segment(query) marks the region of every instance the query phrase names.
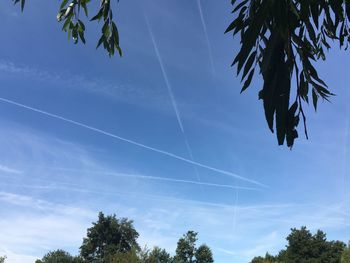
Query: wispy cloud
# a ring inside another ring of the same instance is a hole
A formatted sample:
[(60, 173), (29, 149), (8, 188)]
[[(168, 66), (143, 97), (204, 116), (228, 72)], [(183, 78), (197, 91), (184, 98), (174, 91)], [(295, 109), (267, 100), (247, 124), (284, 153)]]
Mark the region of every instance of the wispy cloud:
[[(19, 167), (24, 172), (17, 176), (2, 177), (0, 195), (0, 230), (0, 253), (9, 255), (9, 262), (29, 263), (50, 250), (60, 248), (65, 249), (74, 254), (80, 246), (86, 230), (96, 218), (97, 212), (101, 210), (108, 214), (115, 213), (119, 216), (125, 216), (134, 220), (136, 228), (140, 233), (139, 244), (149, 246), (158, 245), (174, 252), (177, 239), (189, 229), (199, 232), (199, 242), (204, 242), (214, 249), (215, 258), (219, 263), (228, 257), (244, 262), (249, 261), (252, 256), (263, 255), (267, 251), (273, 253), (282, 248), (289, 228), (306, 225), (313, 230), (320, 228), (328, 232), (335, 229), (346, 231), (350, 217), (347, 203), (327, 204), (267, 203), (236, 204), (195, 201), (196, 197), (169, 193), (161, 195), (154, 191), (156, 187), (152, 182), (162, 182), (158, 176), (148, 176), (138, 173), (119, 172), (107, 164), (101, 164), (92, 153), (76, 144), (58, 140), (43, 134), (34, 135), (24, 128), (12, 129), (10, 125), (5, 125), (6, 129), (1, 131), (1, 143), (4, 149), (8, 144), (13, 146), (9, 154), (0, 149), (0, 157), (6, 155), (17, 160), (15, 167)], [(184, 182), (177, 178), (164, 178), (164, 183), (181, 184), (196, 184), (196, 181)], [(142, 181), (151, 181), (148, 191), (140, 190)], [(235, 210), (237, 214), (234, 232), (232, 227)], [(112, 177), (118, 177), (117, 183), (111, 183)]]
[(8, 167), (9, 166), (1, 165), (0, 163), (0, 172), (3, 172), (13, 174), (22, 174), (22, 171)]
[(0, 101), (10, 104), (32, 111), (51, 117), (57, 119), (67, 122), (72, 124), (95, 132), (133, 145), (167, 156), (171, 158), (175, 159), (203, 168), (225, 175), (247, 182), (263, 187), (267, 187), (266, 185), (257, 181), (235, 174), (234, 173), (217, 168), (202, 163), (196, 162), (178, 155), (174, 154), (170, 152), (159, 149), (137, 142), (111, 133), (76, 121), (45, 111), (16, 102), (15, 101), (0, 97)]
[(11, 207), (11, 210), (6, 213), (1, 212), (0, 226), (1, 230), (0, 241), (1, 253), (6, 254), (9, 262), (17, 263), (33, 262), (33, 258), (38, 258), (42, 256), (43, 251), (60, 248), (71, 250), (71, 247), (75, 246), (80, 243), (81, 239), (85, 235), (86, 228), (94, 217), (96, 217), (96, 212), (78, 207), (61, 205), (28, 196), (10, 193), (0, 192), (0, 202), (2, 206)]
[[(165, 111), (167, 107), (161, 103), (164, 101), (164, 95), (156, 89), (144, 86), (140, 87), (131, 83), (121, 82), (117, 80), (110, 80), (94, 78), (90, 78), (81, 74), (77, 74), (64, 72), (56, 72), (50, 71), (30, 65), (24, 65), (5, 60), (0, 60), (0, 72), (21, 77), (22, 78), (28, 78), (45, 83), (45, 88), (58, 85), (60, 89), (67, 89), (80, 91), (99, 95), (112, 100), (121, 101), (129, 104), (148, 107), (156, 107), (157, 110)], [(157, 103), (147, 103), (151, 100)]]

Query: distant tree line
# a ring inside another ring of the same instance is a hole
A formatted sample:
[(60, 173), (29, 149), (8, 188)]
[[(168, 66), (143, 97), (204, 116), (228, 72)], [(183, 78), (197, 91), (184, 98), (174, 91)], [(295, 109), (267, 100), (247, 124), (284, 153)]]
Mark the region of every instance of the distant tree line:
[(285, 249), (281, 250), (276, 256), (271, 255), (268, 253), (263, 257), (259, 256), (252, 259), (251, 263), (350, 263), (350, 242), (347, 247), (344, 242), (338, 241), (327, 241), (325, 232), (318, 230), (314, 235), (305, 227), (301, 227), (301, 229), (297, 229), (293, 228), (287, 238), (288, 243)]
[(98, 216), (98, 220), (91, 227), (87, 229), (87, 235), (83, 240), (80, 250), (79, 256), (73, 256), (67, 252), (60, 249), (48, 252), (42, 259), (38, 259), (35, 263), (214, 263), (212, 251), (207, 245), (203, 244), (197, 247), (197, 233), (193, 231), (189, 231), (180, 238), (177, 243), (176, 253), (173, 257), (164, 249), (157, 247), (152, 249), (144, 248), (141, 249), (137, 241), (139, 235), (133, 225), (133, 221), (123, 218), (118, 218), (114, 215), (105, 216), (101, 211)]
[[(207, 245), (203, 244), (197, 247), (197, 233), (193, 231), (189, 231), (178, 240), (174, 257), (164, 249), (157, 247), (150, 249), (146, 247), (140, 248), (137, 239), (139, 235), (133, 225), (133, 221), (123, 218), (118, 218), (114, 215), (106, 216), (100, 211), (97, 222), (93, 223), (92, 227), (87, 229), (87, 235), (83, 240), (79, 255), (74, 256), (67, 252), (60, 249), (48, 252), (42, 259), (38, 259), (35, 263), (214, 263), (213, 255), (211, 250)], [(348, 245), (341, 241), (327, 241), (326, 234), (320, 230), (313, 234), (304, 226), (299, 229), (293, 228), (286, 239), (288, 242), (285, 248), (280, 251), (277, 255), (272, 255), (267, 252), (265, 256), (258, 256), (253, 258), (249, 263), (350, 263), (350, 241)], [(0, 256), (0, 263), (4, 263), (7, 256)]]

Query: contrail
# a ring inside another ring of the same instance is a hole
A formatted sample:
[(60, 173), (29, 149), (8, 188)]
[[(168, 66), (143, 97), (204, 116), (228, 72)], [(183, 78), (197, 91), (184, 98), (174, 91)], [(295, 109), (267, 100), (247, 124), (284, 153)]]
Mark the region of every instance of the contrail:
[(46, 186), (38, 185), (18, 184), (14, 184), (0, 183), (0, 187), (3, 186), (8, 186), (25, 188), (30, 189), (54, 190), (70, 191), (91, 194), (95, 194), (107, 196), (121, 196), (125, 197), (126, 196), (131, 198), (140, 197), (158, 201), (167, 202), (181, 203), (198, 205), (202, 205), (212, 207), (218, 207), (228, 209), (232, 209), (232, 206), (226, 204), (206, 202), (189, 199), (183, 199), (174, 197), (170, 197), (162, 195), (148, 194), (142, 194), (138, 192), (132, 193), (134, 192), (104, 191), (106, 190), (90, 189), (82, 188), (77, 185), (72, 187), (53, 185)]
[(205, 37), (208, 50), (209, 58), (213, 75), (215, 76), (216, 74), (215, 70), (213, 57), (212, 52), (212, 50), (210, 42), (208, 35), (207, 29), (205, 21), (201, 4), (201, 0), (197, 0), (197, 3), (199, 12), (202, 25)]
[(81, 173), (99, 174), (115, 176), (116, 177), (138, 178), (139, 179), (149, 180), (164, 181), (178, 183), (192, 184), (204, 186), (215, 187), (232, 189), (237, 190), (237, 189), (244, 190), (256, 191), (260, 191), (261, 189), (251, 187), (235, 186), (230, 185), (213, 183), (203, 182), (193, 181), (191, 180), (175, 179), (167, 177), (162, 177), (143, 175), (136, 174), (122, 173), (103, 171), (95, 171), (76, 169), (72, 168), (52, 167), (42, 167), (40, 168), (62, 171)]
[(173, 93), (171, 85), (166, 72), (165, 69), (162, 58), (161, 56), (156, 42), (151, 28), (148, 20), (146, 14), (145, 16), (146, 24), (150, 35), (155, 52), (158, 60), (166, 86), (168, 90), (171, 101), (175, 112), (178, 123), (183, 134), (184, 132), (184, 130), (183, 125), (181, 120), (179, 111)]
[[(238, 187), (236, 190), (234, 205), (233, 214), (233, 232), (235, 233), (237, 221), (238, 209), (238, 200), (239, 196), (238, 191)], [(232, 187), (234, 187), (233, 185)]]
[[(187, 150), (188, 153), (191, 161), (194, 161), (194, 158), (192, 150), (187, 139), (187, 137), (184, 133), (185, 142)], [(200, 183), (201, 183), (201, 179), (199, 173), (198, 168), (197, 170), (197, 166), (193, 166), (197, 181)], [(201, 191), (203, 192), (203, 187), (201, 187)], [(203, 184), (199, 184), (201, 185)]]
[[(158, 46), (149, 23), (147, 16), (145, 14), (145, 18), (147, 26), (157, 58), (162, 72), (163, 77), (167, 87), (170, 98), (172, 102), (173, 108), (175, 112), (179, 126), (184, 137), (186, 148), (189, 155), (191, 161), (194, 161), (193, 153), (188, 141), (187, 137), (185, 133), (184, 127), (177, 105), (175, 98), (173, 94), (172, 88), (165, 69), (162, 58), (159, 51)], [(198, 170), (196, 166), (194, 166), (194, 171), (198, 182), (201, 182), (201, 179)], [(203, 190), (202, 187), (201, 190)]]
[(269, 187), (264, 184), (254, 180), (244, 177), (238, 175), (234, 173), (213, 167), (202, 163), (196, 162), (180, 156), (167, 151), (161, 150), (135, 141), (111, 133), (76, 121), (54, 114), (32, 107), (1, 97), (0, 96), (0, 101), (20, 107), (26, 109), (48, 116), (57, 119), (76, 125), (95, 132), (101, 134), (111, 137), (130, 144), (149, 150), (181, 161), (216, 172), (225, 175), (247, 182), (263, 187)]

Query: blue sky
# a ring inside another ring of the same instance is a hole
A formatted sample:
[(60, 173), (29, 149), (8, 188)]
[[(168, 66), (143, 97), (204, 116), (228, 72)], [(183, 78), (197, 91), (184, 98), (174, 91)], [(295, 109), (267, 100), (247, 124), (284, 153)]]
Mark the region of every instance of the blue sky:
[[(350, 216), (348, 136), (349, 124), (348, 91), (350, 58), (348, 53), (334, 50), (329, 53), (327, 61), (317, 65), (321, 74), (336, 94), (331, 103), (320, 103), (317, 115), (310, 106), (307, 111), (310, 140), (298, 139), (292, 151), (284, 147), (278, 147), (274, 135), (270, 134), (264, 119), (261, 102), (256, 99), (261, 85), (259, 77), (254, 79), (252, 87), (240, 96), (240, 81), (235, 76), (235, 70), (229, 66), (239, 44), (237, 40), (223, 33), (232, 18), (230, 1), (200, 1), (201, 10), (197, 0), (177, 1), (173, 0), (121, 1), (115, 6), (124, 56), (109, 59), (103, 50), (95, 50), (99, 29), (96, 24), (88, 24), (87, 45), (73, 45), (60, 29), (61, 25), (56, 22), (57, 3), (36, 0), (28, 3), (23, 15), (8, 1), (0, 2), (1, 32), (0, 65), (0, 254), (6, 254), (10, 262), (32, 262), (49, 250), (60, 248), (76, 254), (88, 227), (96, 220), (98, 211), (133, 219), (140, 234), (139, 242), (150, 247), (157, 245), (174, 252), (179, 237), (188, 230), (199, 231), (199, 241), (207, 244), (212, 248), (216, 262), (247, 262), (254, 256), (277, 252), (285, 246), (285, 238), (290, 228), (305, 225), (312, 230), (320, 228), (327, 232), (329, 238), (348, 241), (350, 234), (349, 220)], [(44, 114), (4, 101), (4, 99), (43, 111)], [(139, 146), (121, 139), (126, 139), (157, 150)], [(67, 120), (49, 116), (45, 113), (55, 114)]]

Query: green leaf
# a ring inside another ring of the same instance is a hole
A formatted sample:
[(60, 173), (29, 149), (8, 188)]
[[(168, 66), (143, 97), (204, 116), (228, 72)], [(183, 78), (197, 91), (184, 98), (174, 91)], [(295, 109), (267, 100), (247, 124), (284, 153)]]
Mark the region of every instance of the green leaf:
[(80, 39), (81, 39), (84, 44), (86, 43), (85, 37), (84, 36), (84, 32), (80, 31), (78, 31)]
[(60, 11), (62, 9), (67, 5), (68, 1), (69, 0), (63, 0), (60, 6)]
[(249, 86), (251, 82), (254, 75), (254, 73), (255, 69), (253, 68), (250, 72), (247, 78), (247, 79), (244, 84), (242, 88), (240, 93), (244, 92)]
[(312, 89), (312, 94), (313, 104), (315, 111), (317, 111), (317, 107), (318, 97), (317, 92), (316, 94), (315, 89)]
[(21, 0), (21, 11), (23, 12), (25, 4), (25, 0)]
[(96, 45), (96, 49), (105, 41), (105, 37), (106, 36), (102, 35), (98, 42), (97, 47)]
[(235, 12), (245, 5), (249, 0), (245, 0), (243, 1), (235, 7), (233, 11), (231, 12), (234, 13)]
[(246, 63), (243, 71), (242, 80), (243, 80), (248, 73), (252, 66), (256, 57), (257, 52), (255, 51), (253, 52), (252, 52), (248, 59)]

